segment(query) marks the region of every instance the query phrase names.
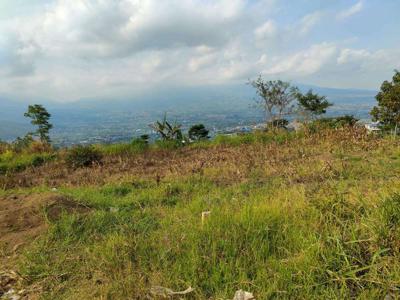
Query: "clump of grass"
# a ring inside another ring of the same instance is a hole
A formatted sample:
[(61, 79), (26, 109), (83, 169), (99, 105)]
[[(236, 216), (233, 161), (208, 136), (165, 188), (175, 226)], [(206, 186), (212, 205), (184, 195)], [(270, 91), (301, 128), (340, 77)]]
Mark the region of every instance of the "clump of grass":
[(102, 154), (107, 155), (115, 155), (122, 156), (129, 155), (140, 154), (148, 150), (149, 146), (148, 142), (146, 140), (140, 139), (135, 139), (130, 143), (123, 143), (104, 145), (98, 145), (97, 147)]
[(68, 166), (72, 168), (76, 168), (89, 167), (101, 163), (102, 158), (102, 154), (98, 150), (92, 146), (76, 146), (67, 151), (65, 161)]
[(8, 150), (1, 154), (0, 155), (0, 175), (4, 175), (8, 173), (19, 172), (24, 170), (30, 167), (38, 167), (52, 160), (56, 157), (53, 153), (16, 153), (10, 150)]

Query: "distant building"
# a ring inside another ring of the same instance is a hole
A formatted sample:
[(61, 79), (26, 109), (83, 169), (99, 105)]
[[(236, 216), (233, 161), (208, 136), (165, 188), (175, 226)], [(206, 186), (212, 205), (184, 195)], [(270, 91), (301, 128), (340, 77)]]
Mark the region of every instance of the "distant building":
[(380, 125), (382, 124), (379, 121), (377, 122), (373, 122), (365, 124), (365, 128), (366, 128), (368, 132), (376, 132), (381, 130)]
[(298, 131), (303, 128), (303, 124), (300, 122), (296, 120), (295, 120), (291, 122), (286, 126), (289, 131)]

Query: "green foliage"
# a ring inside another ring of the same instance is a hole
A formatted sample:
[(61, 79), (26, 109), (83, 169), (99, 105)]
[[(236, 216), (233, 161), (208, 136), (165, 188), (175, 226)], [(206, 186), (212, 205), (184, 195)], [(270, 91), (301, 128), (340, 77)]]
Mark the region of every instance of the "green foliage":
[(195, 125), (194, 125), (189, 129), (188, 134), (190, 140), (195, 141), (205, 140), (209, 138), (208, 133), (209, 135), (209, 130), (207, 130), (203, 124), (197, 124)]
[(100, 152), (106, 155), (130, 155), (139, 154), (145, 152), (149, 147), (148, 141), (141, 138), (133, 139), (131, 143), (123, 143), (104, 145), (98, 145), (97, 148)]
[(377, 225), (378, 240), (380, 243), (382, 248), (386, 249), (392, 253), (400, 254), (399, 242), (398, 238), (400, 235), (400, 194), (394, 194), (383, 201), (379, 208), (380, 217), (379, 222)]
[(326, 113), (326, 109), (334, 104), (329, 102), (328, 101), (325, 96), (319, 96), (319, 95), (315, 93), (310, 89), (306, 94), (298, 93), (297, 99), (301, 109), (315, 117)]
[(55, 158), (55, 155), (48, 153), (35, 154), (27, 153), (15, 152), (11, 150), (8, 150), (1, 154), (0, 155), (0, 176), (9, 173), (20, 172), (30, 167), (38, 167)]
[(258, 143), (262, 144), (266, 144), (274, 142), (281, 144), (288, 141), (293, 139), (300, 135), (294, 132), (289, 132), (285, 130), (280, 130), (278, 129), (273, 131), (263, 132), (262, 131), (258, 132), (244, 134), (234, 135), (218, 135), (211, 141), (209, 145), (220, 145), (239, 146), (245, 144), (254, 144)]
[(385, 127), (389, 128), (393, 128), (399, 125), (400, 121), (400, 72), (396, 70), (391, 82), (387, 81), (383, 82), (380, 92), (377, 94), (376, 99), (379, 104), (370, 111), (374, 121), (379, 121)]
[(79, 145), (72, 148), (68, 150), (67, 155), (66, 153), (65, 161), (69, 167), (76, 168), (88, 167), (92, 166), (96, 164), (100, 164), (102, 160), (102, 156), (101, 152), (92, 146), (83, 146)]
[(262, 109), (264, 113), (266, 122), (271, 121), (278, 119), (283, 119), (284, 117), (293, 113), (294, 107), (293, 103), (296, 99), (299, 92), (298, 88), (290, 85), (290, 83), (279, 80), (275, 81), (266, 81), (260, 76), (256, 80), (250, 81), (249, 84), (255, 88), (258, 99), (256, 99), (256, 107)]
[(329, 118), (322, 118), (314, 121), (309, 124), (308, 123), (308, 128), (313, 130), (314, 131), (322, 130), (328, 128), (334, 129), (349, 126), (347, 127), (351, 127), (355, 126), (358, 121), (354, 116), (350, 115), (343, 115), (345, 116), (341, 116)]
[(182, 146), (182, 141), (178, 140), (157, 140), (154, 145), (153, 148), (156, 149), (171, 150), (176, 149)]
[(161, 121), (157, 121), (153, 124), (151, 126), (152, 129), (160, 136), (162, 140), (169, 141), (177, 141), (182, 142), (183, 140), (183, 135), (181, 129), (181, 124), (174, 123), (174, 124), (171, 123), (167, 121), (167, 116), (165, 113), (163, 120)]
[(51, 141), (49, 136), (49, 132), (50, 130), (53, 126), (49, 121), (51, 117), (51, 113), (50, 115), (47, 110), (41, 105), (36, 104), (34, 105), (29, 105), (28, 110), (24, 115), (24, 116), (29, 118), (32, 119), (31, 124), (36, 126), (39, 128), (31, 135), (37, 135), (43, 143), (50, 143)]
[(31, 134), (28, 134), (23, 137), (18, 137), (11, 145), (13, 150), (17, 152), (20, 152), (29, 148), (30, 146), (34, 141), (34, 140)]
[(139, 139), (139, 140), (145, 142), (143, 143), (149, 144), (150, 136), (148, 134), (144, 134), (140, 136)]

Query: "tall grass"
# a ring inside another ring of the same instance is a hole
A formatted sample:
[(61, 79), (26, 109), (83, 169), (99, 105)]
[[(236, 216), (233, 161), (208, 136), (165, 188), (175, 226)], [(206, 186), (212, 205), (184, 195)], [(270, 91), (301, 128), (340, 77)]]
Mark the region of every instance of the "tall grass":
[[(41, 298), (49, 299), (146, 299), (152, 286), (159, 285), (179, 290), (192, 286), (196, 289), (187, 299), (231, 299), (237, 289), (252, 291), (258, 299), (383, 299), (388, 295), (399, 297), (400, 275), (400, 222), (398, 173), (400, 169), (398, 140), (377, 138), (354, 132), (337, 130), (314, 134), (285, 133), (280, 136), (259, 135), (231, 137), (200, 144), (208, 156), (217, 157), (200, 171), (177, 172), (159, 179), (134, 174), (107, 177), (104, 184), (67, 184), (59, 187), (59, 192), (90, 208), (86, 214), (63, 214), (59, 220), (49, 220), (49, 231), (26, 248), (19, 262), (19, 270), (29, 285), (42, 287)], [(188, 152), (189, 158), (174, 163), (183, 169), (193, 170), (192, 160), (198, 159), (199, 151)], [(172, 168), (173, 163), (165, 163), (165, 156), (160, 156), (161, 167)], [(209, 210), (209, 216), (202, 221), (201, 214)], [(139, 161), (144, 169), (148, 167), (147, 161)]]

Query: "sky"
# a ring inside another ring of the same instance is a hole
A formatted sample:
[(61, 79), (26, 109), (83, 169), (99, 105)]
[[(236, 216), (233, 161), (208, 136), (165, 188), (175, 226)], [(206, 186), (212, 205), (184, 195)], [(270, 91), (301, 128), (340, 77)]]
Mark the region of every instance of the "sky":
[(41, 99), (64, 102), (91, 98), (113, 99), (127, 97), (160, 88), (166, 90), (181, 86), (203, 86), (219, 84), (241, 84), (261, 74), (266, 79), (281, 79), (298, 83), (338, 88), (378, 89), (382, 81), (392, 77), (394, 68), (400, 69), (400, 1), (394, 0), (72, 0), (0, 0), (0, 98), (23, 99)]

